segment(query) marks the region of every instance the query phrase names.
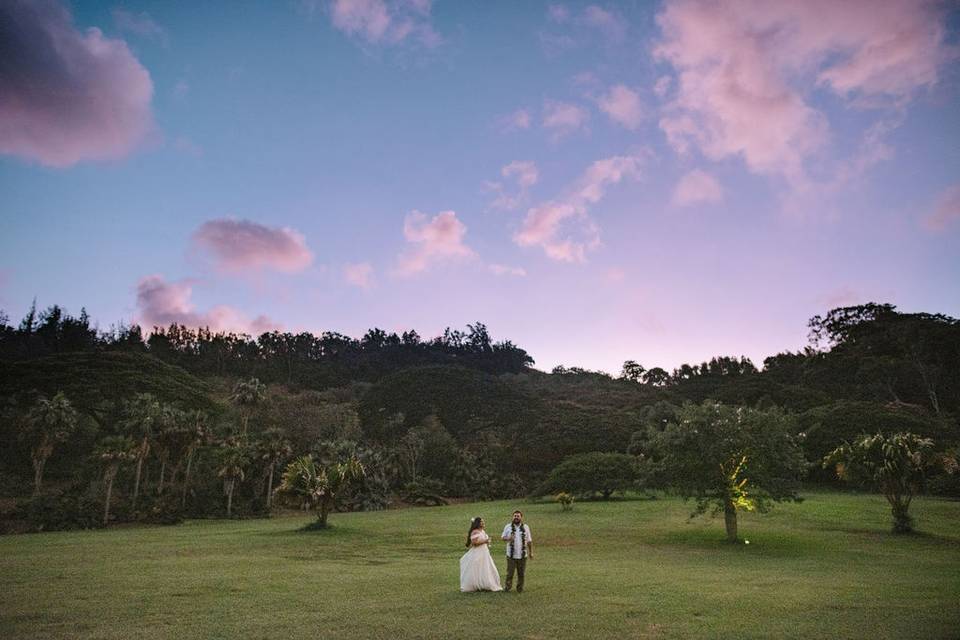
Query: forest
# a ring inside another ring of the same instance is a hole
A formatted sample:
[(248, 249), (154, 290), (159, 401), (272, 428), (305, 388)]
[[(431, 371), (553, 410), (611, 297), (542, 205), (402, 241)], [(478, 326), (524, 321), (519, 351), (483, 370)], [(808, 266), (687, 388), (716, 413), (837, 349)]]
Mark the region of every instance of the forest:
[[(894, 305), (873, 303), (834, 309), (808, 320), (809, 343), (802, 351), (773, 354), (758, 365), (741, 356), (720, 356), (671, 370), (643, 366), (642, 354), (627, 354), (619, 376), (562, 365), (548, 373), (535, 369), (533, 357), (509, 340), (494, 341), (481, 321), (427, 340), (412, 330), (399, 335), (374, 328), (358, 339), (336, 333), (265, 333), (257, 337), (176, 326), (162, 327), (116, 326), (104, 332), (95, 328), (85, 310), (75, 317), (56, 304), (40, 312), (35, 307), (16, 325), (0, 312), (0, 529), (6, 532), (95, 527), (130, 521), (174, 523), (186, 518), (263, 516), (274, 507), (285, 468), (307, 454), (321, 466), (358, 461), (366, 473), (337, 494), (332, 510), (376, 510), (393, 506), (441, 504), (452, 499), (499, 499), (547, 492), (551, 471), (583, 454), (621, 454), (596, 460), (653, 459), (651, 442), (664, 440), (671, 426), (690, 420), (689, 406), (710, 402), (780, 415), (804, 456), (803, 483), (836, 486), (836, 472), (820, 462), (838, 447), (865, 434), (911, 433), (932, 440), (935, 450), (955, 460), (960, 437), (960, 321), (941, 314), (899, 312)], [(942, 467), (924, 479), (923, 491), (960, 497), (960, 475)], [(656, 474), (639, 474), (617, 490), (657, 485)], [(608, 498), (612, 488), (595, 487)]]

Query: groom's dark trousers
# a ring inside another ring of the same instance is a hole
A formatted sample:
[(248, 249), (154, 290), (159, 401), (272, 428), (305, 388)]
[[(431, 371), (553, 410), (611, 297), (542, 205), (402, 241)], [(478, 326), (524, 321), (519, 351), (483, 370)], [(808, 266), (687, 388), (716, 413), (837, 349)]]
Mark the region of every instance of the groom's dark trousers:
[(524, 582), (525, 567), (527, 558), (517, 559), (508, 556), (507, 561), (507, 576), (505, 586), (505, 590), (510, 590), (513, 582), (514, 573), (516, 570), (517, 578), (517, 591), (520, 592), (523, 590)]

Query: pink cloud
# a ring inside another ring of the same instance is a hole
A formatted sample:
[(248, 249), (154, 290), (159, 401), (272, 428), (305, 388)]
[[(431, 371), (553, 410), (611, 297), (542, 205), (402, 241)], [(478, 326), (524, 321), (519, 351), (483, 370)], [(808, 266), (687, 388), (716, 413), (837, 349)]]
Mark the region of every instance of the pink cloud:
[(704, 203), (715, 203), (723, 200), (723, 189), (717, 180), (711, 175), (698, 169), (685, 174), (679, 181), (674, 190), (672, 200), (675, 205), (686, 206)]
[(520, 109), (512, 113), (497, 120), (497, 128), (504, 132), (508, 132), (520, 130), (524, 130), (529, 128), (532, 120), (529, 111), (525, 109)]
[(637, 156), (617, 156), (595, 161), (561, 197), (529, 209), (520, 229), (513, 235), (514, 243), (523, 247), (538, 246), (552, 259), (564, 262), (581, 263), (586, 261), (587, 252), (600, 246), (599, 228), (589, 215), (588, 207), (600, 201), (604, 196), (608, 187), (627, 179), (639, 179), (642, 157)]
[(251, 221), (223, 218), (205, 222), (193, 235), (193, 242), (195, 246), (209, 253), (213, 258), (217, 267), (226, 272), (258, 271), (265, 269), (291, 273), (301, 271), (311, 264), (313, 256), (306, 245), (304, 236), (292, 229), (268, 227)]
[(628, 129), (633, 130), (639, 127), (643, 117), (643, 108), (638, 94), (624, 85), (619, 84), (612, 87), (609, 92), (599, 97), (597, 102), (600, 109), (605, 113), (615, 122)]
[(191, 281), (168, 282), (160, 275), (150, 275), (141, 279), (137, 286), (137, 321), (145, 328), (166, 327), (172, 324), (181, 324), (189, 327), (200, 328), (208, 327), (214, 331), (237, 332), (256, 336), (264, 332), (281, 329), (280, 325), (263, 315), (258, 316), (252, 320), (248, 320), (243, 314), (234, 308), (226, 305), (216, 305), (206, 312), (197, 312), (191, 302), (192, 290)]
[(508, 190), (502, 182), (488, 182), (484, 185), (488, 190), (492, 191), (498, 195), (491, 206), (498, 209), (511, 210), (516, 208), (527, 199), (527, 190), (538, 181), (539, 175), (536, 164), (531, 161), (514, 161), (501, 168), (501, 174), (504, 178), (517, 184), (516, 190)]
[(948, 228), (952, 224), (960, 220), (960, 183), (952, 185), (942, 192), (938, 198), (933, 212), (924, 220), (924, 224), (929, 230), (936, 231), (942, 231)]
[(333, 26), (350, 36), (358, 37), (372, 44), (396, 45), (405, 41), (414, 40), (427, 47), (433, 47), (441, 44), (442, 38), (434, 30), (430, 22), (431, 2), (427, 0), (399, 0), (387, 3), (383, 0), (334, 0), (329, 6), (330, 18)]
[(430, 219), (424, 214), (418, 211), (413, 211), (404, 220), (404, 237), (412, 246), (400, 256), (397, 273), (402, 276), (408, 276), (425, 271), (435, 263), (476, 257), (476, 253), (463, 242), (467, 228), (458, 220), (454, 211), (444, 211)]
[(585, 109), (573, 104), (550, 100), (546, 100), (543, 109), (543, 127), (553, 130), (555, 140), (583, 128), (589, 119), (589, 115)]
[(6, 25), (0, 44), (0, 59), (5, 72), (0, 73), (0, 153), (16, 155), (52, 167), (68, 167), (81, 161), (117, 158), (129, 153), (152, 128), (151, 104), (153, 87), (149, 73), (132, 54), (124, 41), (105, 37), (99, 29), (91, 28), (82, 33), (75, 28), (69, 10), (53, 0), (37, 0), (30, 2), (0, 2), (0, 24)]
[(599, 30), (609, 39), (618, 42), (624, 39), (626, 32), (626, 23), (624, 19), (616, 13), (604, 9), (596, 5), (588, 5), (584, 10), (581, 19), (584, 24)]
[(891, 98), (900, 105), (918, 90), (938, 82), (938, 67), (957, 53), (945, 44), (945, 29), (938, 4), (931, 2), (905, 2), (898, 0), (812, 0), (794, 3), (753, 0), (670, 0), (656, 19), (664, 35), (654, 54), (673, 65), (677, 72), (677, 98), (668, 104), (660, 124), (670, 142), (681, 154), (693, 146), (713, 160), (739, 155), (754, 173), (782, 176), (798, 187), (806, 182), (805, 160), (823, 147), (830, 135), (825, 116), (809, 105), (805, 97), (818, 85), (827, 87), (842, 97)]
[(373, 287), (374, 283), (373, 275), (374, 271), (373, 267), (368, 263), (358, 263), (356, 264), (349, 264), (344, 267), (343, 271), (345, 281), (352, 285), (365, 290)]

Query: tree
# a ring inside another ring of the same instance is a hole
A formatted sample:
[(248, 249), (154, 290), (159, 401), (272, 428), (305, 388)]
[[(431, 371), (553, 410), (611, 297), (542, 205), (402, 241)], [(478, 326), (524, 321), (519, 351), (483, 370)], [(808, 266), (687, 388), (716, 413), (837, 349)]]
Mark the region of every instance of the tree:
[(891, 506), (894, 533), (910, 533), (913, 529), (913, 519), (908, 512), (912, 497), (920, 491), (926, 472), (934, 467), (937, 459), (933, 454), (933, 441), (908, 432), (903, 432), (890, 435), (878, 434), (863, 437), (851, 443), (845, 443), (826, 456), (823, 462), (824, 467), (833, 466), (841, 479), (861, 484), (882, 492)]
[(364, 466), (354, 457), (343, 463), (334, 463), (326, 466), (316, 463), (311, 455), (298, 457), (286, 467), (281, 483), (276, 490), (278, 494), (300, 502), (317, 512), (317, 526), (324, 529), (327, 525), (328, 514), (336, 505), (336, 499), (340, 492), (350, 484), (362, 478), (365, 474)]
[(546, 480), (535, 492), (539, 495), (560, 492), (574, 493), (580, 495), (589, 495), (599, 492), (606, 501), (614, 491), (624, 491), (635, 486), (640, 476), (639, 469), (640, 459), (631, 455), (616, 453), (591, 452), (568, 457), (552, 470)]
[(150, 393), (137, 394), (133, 400), (124, 406), (124, 426), (139, 443), (137, 451), (137, 461), (133, 499), (132, 499), (135, 507), (139, 494), (143, 463), (150, 451), (151, 443), (155, 433), (164, 420), (164, 412), (163, 405)]
[(227, 516), (232, 518), (232, 503), (237, 481), (244, 481), (249, 461), (248, 453), (245, 446), (241, 442), (231, 438), (224, 442), (218, 452), (217, 475), (224, 481), (224, 493), (227, 498)]
[(34, 471), (34, 497), (40, 494), (45, 466), (56, 445), (65, 441), (76, 431), (79, 421), (78, 413), (67, 398), (61, 391), (51, 399), (41, 396), (27, 414), (24, 426), (23, 437), (29, 439), (31, 446), (31, 459)]
[(273, 494), (273, 482), (275, 467), (280, 461), (292, 455), (293, 450), (290, 442), (283, 438), (283, 432), (278, 429), (270, 429), (265, 434), (264, 439), (259, 442), (258, 451), (260, 460), (266, 465), (267, 486), (266, 491), (266, 505), (268, 512), (271, 507)]
[(647, 370), (642, 376), (643, 383), (652, 386), (660, 387), (665, 386), (670, 383), (671, 377), (669, 373), (660, 367), (654, 367), (654, 368)]
[(113, 483), (122, 463), (133, 460), (137, 458), (137, 446), (131, 438), (124, 436), (108, 436), (100, 441), (95, 450), (95, 456), (103, 466), (103, 481), (105, 485), (104, 526), (108, 525)]
[(708, 401), (700, 405), (688, 403), (679, 410), (675, 420), (651, 440), (652, 450), (664, 480), (686, 499), (695, 498), (697, 505), (693, 515), (703, 514), (712, 505), (714, 513), (724, 512), (727, 537), (732, 543), (737, 540), (737, 510), (767, 512), (773, 501), (799, 500), (797, 493), (800, 477), (806, 466), (802, 453), (791, 434), (796, 432), (794, 418), (777, 409), (763, 410), (729, 406)]
[(623, 364), (620, 378), (626, 380), (637, 383), (642, 382), (643, 374), (647, 371), (643, 366), (632, 360), (626, 360)]
[(248, 430), (248, 425), (249, 419), (254, 407), (263, 402), (266, 397), (266, 386), (261, 383), (257, 378), (252, 378), (246, 381), (242, 380), (237, 382), (233, 389), (230, 399), (241, 408), (243, 429), (242, 434), (246, 437)]

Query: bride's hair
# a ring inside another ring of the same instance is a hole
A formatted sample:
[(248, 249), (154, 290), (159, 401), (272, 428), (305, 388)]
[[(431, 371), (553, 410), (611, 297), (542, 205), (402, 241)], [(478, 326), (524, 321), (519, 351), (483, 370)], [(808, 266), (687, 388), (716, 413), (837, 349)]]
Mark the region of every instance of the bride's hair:
[(467, 535), (465, 547), (471, 547), (471, 536), (474, 530), (479, 529), (481, 525), (482, 517), (476, 517), (471, 521), (471, 525)]

